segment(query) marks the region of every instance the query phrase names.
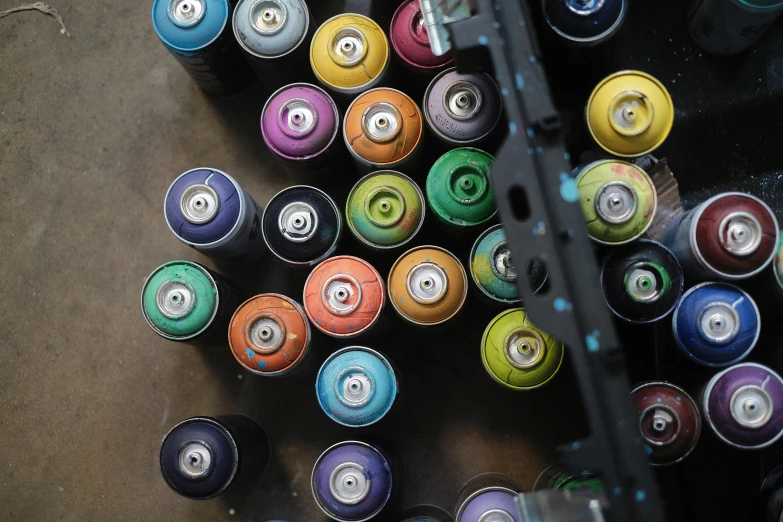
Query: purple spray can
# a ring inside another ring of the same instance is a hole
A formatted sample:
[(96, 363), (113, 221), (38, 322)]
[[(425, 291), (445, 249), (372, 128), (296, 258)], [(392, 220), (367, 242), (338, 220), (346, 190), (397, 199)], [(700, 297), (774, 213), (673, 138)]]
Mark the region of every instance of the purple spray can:
[(507, 476), (496, 473), (485, 473), (474, 477), (467, 482), (461, 490), (455, 510), (455, 522), (481, 522), (490, 520), (500, 522), (520, 522), (515, 499), (520, 490)]

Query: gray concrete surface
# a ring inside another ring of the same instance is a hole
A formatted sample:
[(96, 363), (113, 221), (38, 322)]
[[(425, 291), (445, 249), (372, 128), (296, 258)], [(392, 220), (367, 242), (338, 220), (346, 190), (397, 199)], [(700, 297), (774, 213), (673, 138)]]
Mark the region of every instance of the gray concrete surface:
[[(4, 287), (0, 304), (0, 520), (257, 520), (281, 518), (293, 521), (323, 520), (310, 495), (309, 476), (315, 459), (329, 444), (358, 435), (333, 424), (317, 409), (312, 376), (269, 382), (244, 372), (226, 351), (207, 354), (157, 338), (144, 323), (137, 301), (146, 274), (167, 260), (182, 258), (208, 262), (172, 237), (162, 217), (162, 199), (174, 176), (194, 166), (213, 166), (231, 173), (263, 205), (277, 191), (295, 182), (270, 159), (255, 125), (263, 100), (252, 92), (225, 103), (203, 96), (156, 38), (150, 24), (150, 1), (53, 0), (73, 37), (62, 35), (54, 19), (32, 11), (0, 19), (0, 276)], [(477, 343), (489, 315), (468, 315), (458, 335), (428, 337), (421, 343), (392, 343), (386, 354), (405, 359), (403, 380), (407, 405), (379, 428), (407, 463), (397, 479), (405, 483), (403, 505), (426, 502), (452, 507), (462, 482), (483, 470), (508, 473), (527, 490), (550, 458), (553, 443), (571, 436), (552, 416), (560, 401), (571, 402), (566, 376), (543, 391), (518, 396), (493, 384), (481, 369)], [(234, 412), (247, 413), (266, 425), (276, 449), (272, 471), (245, 496), (194, 503), (167, 489), (158, 470), (157, 454), (163, 434), (185, 417)], [(246, 281), (253, 291), (288, 290), (296, 297), (302, 287), (271, 259)], [(0, 0), (0, 11), (16, 6), (20, 0)]]

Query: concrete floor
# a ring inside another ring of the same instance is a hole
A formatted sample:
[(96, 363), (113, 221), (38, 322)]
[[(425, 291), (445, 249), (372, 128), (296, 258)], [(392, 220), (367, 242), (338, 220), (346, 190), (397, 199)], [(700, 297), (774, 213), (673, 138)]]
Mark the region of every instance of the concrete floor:
[[(150, 2), (54, 1), (73, 38), (61, 34), (54, 19), (32, 11), (0, 19), (0, 246), (0, 276), (4, 285), (0, 318), (0, 520), (269, 520), (310, 521), (323, 519), (310, 494), (309, 477), (314, 460), (329, 445), (358, 435), (331, 422), (317, 409), (312, 374), (293, 380), (265, 380), (244, 372), (227, 352), (207, 354), (157, 338), (145, 324), (138, 306), (141, 284), (152, 269), (171, 259), (207, 260), (175, 240), (162, 219), (162, 200), (174, 176), (195, 166), (214, 166), (231, 174), (263, 205), (279, 190), (296, 182), (275, 164), (263, 145), (256, 123), (264, 99), (252, 92), (230, 101), (213, 101), (201, 93), (157, 39), (150, 24)], [(403, 505), (427, 502), (452, 508), (461, 483), (484, 470), (507, 473), (527, 490), (551, 457), (554, 442), (571, 440), (569, 429), (552, 420), (559, 400), (571, 403), (567, 375), (541, 391), (519, 396), (498, 387), (484, 373), (478, 354), (478, 340), (489, 316), (483, 311), (468, 316), (450, 342), (430, 335), (417, 345), (389, 345), (385, 352), (400, 365), (406, 398), (398, 412), (374, 430), (392, 441), (407, 465), (398, 477), (405, 485)], [(198, 502), (183, 499), (167, 488), (158, 470), (157, 454), (162, 437), (171, 426), (189, 416), (236, 412), (251, 415), (267, 427), (276, 449), (272, 471), (245, 496)], [(271, 260), (243, 282), (249, 291), (287, 291), (300, 296), (301, 279), (285, 279), (288, 271)], [(19, 5), (19, 0), (0, 0), (0, 11)]]

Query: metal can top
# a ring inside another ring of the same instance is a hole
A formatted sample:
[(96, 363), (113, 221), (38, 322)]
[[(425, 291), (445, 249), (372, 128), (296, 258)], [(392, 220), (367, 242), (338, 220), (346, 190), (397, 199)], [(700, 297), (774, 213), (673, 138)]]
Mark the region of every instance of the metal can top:
[(279, 58), (295, 50), (304, 41), (308, 31), (310, 20), (309, 12), (307, 6), (303, 0), (240, 0), (236, 6), (233, 16), (233, 28), (236, 39), (246, 51), (257, 58), (268, 59)]
[(228, 338), (230, 347), (234, 356), (241, 365), (254, 374), (268, 376), (283, 375), (296, 367), (305, 357), (311, 340), (310, 325), (300, 305), (288, 297), (277, 294), (261, 294), (246, 300), (234, 313), (229, 325)]
[(470, 256), (470, 271), (473, 280), (482, 293), (495, 300), (505, 303), (517, 303), (521, 301), (516, 288), (517, 271), (511, 259), (511, 254), (502, 225), (498, 224), (491, 227), (481, 234), (473, 245)]
[(239, 186), (233, 178), (219, 170), (207, 168), (196, 168), (181, 174), (168, 189), (164, 203), (164, 212), (167, 224), (173, 233), (184, 242), (196, 246), (206, 246), (219, 241), (232, 231), (239, 220), (245, 203)]
[(502, 115), (502, 98), (498, 87), (492, 77), (485, 73), (459, 74), (455, 67), (442, 72), (432, 80), (426, 90), (423, 109), (428, 126), (439, 138), (453, 144), (466, 145), (474, 144), (487, 138), (495, 128)]
[(602, 244), (617, 245), (630, 242), (644, 234), (652, 223), (657, 205), (657, 197), (654, 185), (648, 175), (640, 168), (630, 163), (619, 160), (601, 160), (590, 164), (581, 169), (576, 181), (580, 199), (580, 203), (585, 219), (589, 236), (594, 240)]
[(228, 0), (154, 0), (152, 11), (152, 20), (154, 29), (165, 45), (175, 50), (183, 52), (192, 52), (205, 48), (219, 37), (228, 22), (230, 8)]
[(775, 215), (763, 201), (747, 194), (733, 192), (720, 194), (699, 205), (694, 211), (696, 224), (689, 230), (689, 240), (699, 261), (709, 269), (728, 279), (746, 278), (763, 270), (775, 256), (778, 240), (778, 225)]
[(326, 415), (339, 424), (349, 427), (364, 427), (375, 423), (385, 416), (392, 407), (398, 392), (398, 382), (394, 371), (388, 360), (378, 352), (365, 347), (351, 346), (337, 351), (324, 362), (318, 374), (315, 387), (319, 404)]
[(367, 331), (379, 318), (385, 302), (384, 284), (380, 275), (367, 261), (351, 256), (337, 256), (324, 261), (315, 268), (308, 277), (304, 287), (304, 307), (310, 321), (322, 332), (332, 337), (352, 337)]
[(195, 337), (204, 331), (211, 323), (217, 312), (219, 298), (215, 281), (206, 269), (197, 263), (182, 260), (169, 262), (155, 269), (147, 279), (142, 290), (141, 299), (142, 311), (147, 322), (156, 333), (171, 340), (184, 341)]
[(702, 406), (705, 418), (717, 436), (729, 445), (742, 449), (756, 449), (766, 447), (779, 440), (783, 433), (783, 382), (778, 374), (769, 368), (756, 363), (741, 363), (726, 369), (712, 377), (705, 389)]
[(598, 42), (614, 33), (623, 22), (628, 10), (628, 0), (542, 0), (543, 10), (547, 22), (552, 29), (561, 36), (575, 43), (589, 45)]
[(346, 218), (349, 228), (357, 239), (374, 248), (393, 248), (401, 246), (411, 240), (420, 229), (424, 221), (425, 212), (424, 197), (421, 190), (413, 180), (400, 172), (385, 170), (368, 174), (356, 183), (349, 194), (346, 205)]
[(664, 142), (672, 127), (674, 119), (674, 106), (670, 95), (662, 83), (649, 74), (639, 71), (620, 71), (609, 76), (600, 82), (591, 94), (586, 107), (586, 116), (588, 127), (592, 136), (601, 147), (611, 154), (622, 157), (637, 157), (651, 152)]
[(380, 512), (388, 501), (392, 493), (393, 479), (390, 463), (378, 449), (366, 443), (358, 441), (344, 441), (329, 447), (316, 461), (311, 478), (311, 486), (315, 500), (321, 510), (330, 517), (340, 522), (363, 522), (370, 519)]
[(281, 88), (270, 97), (263, 108), (260, 125), (263, 138), (268, 147), (277, 155), (292, 161), (302, 161), (310, 159), (324, 152), (333, 142), (339, 131), (339, 113), (336, 105), (332, 99), (323, 89), (307, 83), (296, 83)]
[(490, 486), (477, 491), (460, 506), (455, 516), (455, 522), (484, 522), (489, 521), (496, 522), (520, 522), (516, 501), (517, 493), (504, 487), (494, 487)]
[(497, 212), (490, 186), (490, 178), (489, 171), (494, 160), (490, 154), (479, 149), (463, 147), (452, 150), (441, 156), (429, 171), (426, 182), (426, 193), (428, 204), (437, 217), (446, 224), (459, 229), (479, 226), (494, 218)]
[(678, 344), (685, 354), (694, 362), (707, 366), (718, 367), (731, 365), (743, 359), (749, 354), (756, 344), (761, 328), (759, 312), (755, 302), (747, 293), (735, 286), (724, 283), (701, 283), (688, 290), (683, 296), (673, 314), (673, 331)]
[(435, 69), (446, 65), (453, 60), (451, 53), (447, 53), (441, 56), (437, 56), (432, 52), (428, 33), (419, 0), (405, 0), (396, 10), (391, 21), (390, 32), (390, 40), (395, 51), (400, 58), (414, 68), (425, 70)]
[(423, 123), (421, 113), (415, 102), (403, 92), (388, 88), (376, 88), (363, 93), (352, 102), (345, 114), (343, 132), (345, 143), (352, 155), (363, 161), (378, 165), (394, 165), (408, 158), (419, 144), (423, 130)]
[(564, 357), (564, 347), (560, 341), (531, 324), (524, 308), (515, 308), (505, 311), (496, 316), (485, 329), (481, 343), (482, 360), (487, 371), (497, 382), (509, 388), (517, 390), (529, 390), (543, 385), (551, 380), (560, 368)]
[(412, 249), (403, 254), (392, 266), (388, 280), (389, 298), (398, 314), (404, 319), (414, 324), (425, 326), (432, 326), (443, 323), (456, 315), (464, 304), (467, 294), (467, 276), (459, 260), (447, 250), (434, 246), (420, 246)]
[(638, 385), (631, 393), (632, 401), (639, 415), (639, 428), (646, 445), (651, 465), (670, 465), (681, 461), (693, 451), (699, 439), (701, 431), (701, 418), (699, 408), (689, 394), (680, 388), (670, 383), (662, 382), (648, 382)]
[(313, 70), (319, 81), (340, 92), (355, 93), (369, 87), (379, 79), (388, 66), (389, 56), (389, 46), (386, 36), (380, 26), (370, 18), (357, 14), (342, 14), (329, 19), (318, 28), (312, 40), (310, 51), (310, 59)]

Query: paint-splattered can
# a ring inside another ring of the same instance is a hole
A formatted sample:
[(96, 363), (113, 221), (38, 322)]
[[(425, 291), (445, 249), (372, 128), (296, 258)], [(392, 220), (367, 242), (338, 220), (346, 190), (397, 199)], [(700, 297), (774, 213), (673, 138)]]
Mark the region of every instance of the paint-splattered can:
[(339, 209), (333, 200), (324, 192), (316, 188), (308, 186), (294, 186), (285, 189), (274, 196), (267, 205), (262, 218), (262, 227), (264, 239), (271, 252), (279, 259), (290, 267), (312, 267), (333, 255), (339, 244), (342, 232), (342, 221)]
[(272, 95), (265, 104), (261, 115), (260, 126), (264, 142), (277, 159), (291, 171), (316, 178), (321, 175), (339, 170), (345, 166), (347, 158), (341, 142), (337, 139), (340, 123), (340, 114), (334, 101), (323, 89), (306, 83), (297, 83), (283, 87)]
[(432, 505), (418, 505), (407, 509), (401, 514), (400, 518), (402, 522), (453, 522), (452, 516), (442, 508)]
[(184, 420), (172, 428), (163, 439), (159, 456), (160, 468), (164, 479), (170, 488), (184, 497), (197, 500), (214, 498), (233, 486), (247, 485), (257, 478), (266, 468), (270, 460), (271, 446), (267, 433), (254, 419), (241, 415), (226, 415), (214, 417), (195, 417)]
[(359, 169), (363, 172), (381, 169), (394, 169), (412, 161), (415, 157), (420, 145), (423, 131), (422, 115), (416, 103), (407, 95), (397, 90), (386, 88), (378, 88), (367, 91), (356, 98), (345, 113), (343, 133), (345, 143)]
[(397, 313), (406, 321), (419, 326), (433, 326), (441, 324), (454, 317), (462, 308), (467, 296), (468, 281), (464, 268), (456, 256), (444, 249), (434, 246), (421, 246), (407, 251), (392, 266), (388, 280), (389, 299)]
[(310, 51), (310, 63), (318, 81), (328, 89), (336, 94), (339, 101), (345, 102), (357, 94), (379, 85), (383, 80), (389, 65), (390, 50), (388, 41), (381, 27), (368, 17), (357, 14), (341, 14), (328, 20), (318, 28), (312, 40)]
[(398, 393), (398, 381), (392, 365), (381, 353), (366, 347), (352, 346), (337, 351), (326, 360), (318, 373), (315, 386), (318, 402), (325, 414), (331, 419), (345, 427), (366, 427), (377, 422), (387, 414), (393, 405)]
[(312, 337), (309, 323), (302, 307), (295, 301), (285, 296), (277, 294), (261, 294), (246, 300), (234, 313), (228, 328), (229, 345), (235, 358), (244, 368), (257, 375), (266, 376), (280, 376), (288, 374), (301, 367), (308, 355)]
[(686, 356), (698, 364), (714, 367), (723, 367), (739, 362), (747, 356), (755, 346), (760, 334), (761, 322), (759, 311), (753, 299), (744, 291), (737, 287), (724, 283), (701, 283), (688, 290), (683, 296), (673, 314), (673, 332), (678, 345)]
[(705, 422), (722, 441), (736, 448), (752, 450), (767, 447), (779, 440), (783, 434), (783, 381), (777, 373), (763, 365), (752, 363), (741, 363), (726, 369), (712, 377), (705, 388), (701, 403)]
[(349, 228), (359, 242), (375, 250), (386, 250), (399, 247), (410, 241), (423, 226), (426, 208), (422, 191), (412, 179), (398, 171), (384, 170), (369, 174), (357, 182), (349, 193), (346, 205), (346, 219)]
[(427, 176), (425, 190), (428, 204), (440, 223), (444, 225), (450, 230), (461, 232), (468, 232), (488, 223), (496, 216), (497, 212), (490, 184), (490, 169), (494, 159), (490, 154), (479, 149), (463, 147), (452, 150), (444, 154), (434, 163)]
[(361, 441), (344, 441), (331, 446), (316, 461), (311, 478), (311, 486), (314, 498), (319, 508), (328, 516), (338, 522), (363, 522), (376, 516), (383, 510), (391, 497), (395, 484), (389, 459), (379, 447)]
[(628, 0), (541, 0), (543, 13), (548, 24), (557, 34), (571, 44), (582, 46), (590, 46), (602, 43), (612, 37), (620, 28), (628, 12)]
[(665, 247), (659, 243), (648, 240), (638, 240), (611, 253), (604, 263), (601, 273), (601, 282), (605, 301), (614, 314), (623, 320), (635, 323), (647, 323), (659, 320), (671, 312), (677, 305), (682, 295), (684, 280), (682, 270), (675, 256)]
[(498, 383), (513, 390), (528, 390), (540, 387), (550, 381), (560, 369), (564, 356), (563, 343), (531, 324), (524, 308), (514, 308), (505, 311), (496, 316), (485, 329), (481, 342), (481, 355), (484, 366), (489, 375)]
[(779, 0), (696, 0), (688, 13), (688, 24), (691, 36), (701, 48), (713, 54), (724, 55), (736, 54), (752, 46), (783, 12), (783, 3)]
[(770, 266), (765, 271), (767, 274), (763, 281), (768, 285), (766, 288), (772, 287), (772, 296), (778, 306), (783, 305), (783, 236), (779, 232), (778, 245), (774, 258)]
[(732, 280), (744, 279), (762, 271), (775, 257), (778, 241), (778, 225), (775, 215), (767, 205), (758, 198), (742, 193), (724, 193), (713, 197), (675, 219), (664, 229), (663, 242), (678, 258), (687, 277), (693, 280), (727, 279)]
[(390, 25), (389, 38), (396, 56), (403, 65), (403, 70), (410, 73), (408, 78), (413, 81), (430, 78), (437, 72), (454, 60), (450, 52), (437, 57), (431, 50), (430, 41), (419, 0), (405, 0), (399, 5), (394, 14)]
[(602, 160), (591, 163), (580, 169), (576, 180), (581, 208), (584, 215), (589, 236), (598, 243), (609, 245), (618, 245), (630, 242), (643, 235), (652, 223), (657, 205), (657, 197), (654, 185), (648, 175), (640, 168), (628, 162), (617, 160)]
[[(517, 270), (512, 261), (510, 249), (503, 229), (501, 224), (497, 224), (484, 231), (473, 244), (470, 255), (470, 270), (472, 279), (482, 295), (488, 298), (490, 302), (504, 305), (520, 303), (521, 299), (516, 288)], [(546, 268), (542, 263), (533, 261), (527, 268), (527, 278), (534, 293), (539, 291), (545, 285), (547, 278)]]
[(169, 228), (179, 240), (220, 263), (236, 265), (246, 265), (259, 260), (266, 251), (261, 231), (261, 207), (239, 185), (232, 177), (220, 170), (208, 168), (199, 168), (185, 172), (176, 179), (168, 189), (164, 203), (164, 215)]
[(691, 396), (679, 387), (667, 382), (659, 381), (643, 382), (631, 391), (632, 402), (639, 415), (639, 428), (646, 445), (647, 452), (652, 465), (670, 465), (681, 461), (689, 455), (697, 445), (701, 431), (701, 416), (698, 406)]
[(282, 86), (312, 76), (309, 64), (308, 38), (314, 32), (309, 10), (304, 0), (239, 0), (235, 9), (233, 17), (234, 36), (246, 54), (248, 60), (268, 92), (274, 91)]
[(253, 83), (254, 75), (231, 33), (230, 17), (232, 8), (228, 0), (155, 0), (152, 9), (152, 20), (154, 29), (164, 45), (179, 62), (201, 89), (208, 93), (222, 95), (235, 94)]
[(521, 522), (516, 504), (516, 498), (520, 490), (509, 477), (496, 473), (484, 473), (469, 480), (461, 489), (455, 509), (455, 522), (483, 522), (487, 521), (508, 522)]
[(586, 108), (586, 117), (589, 130), (594, 139), (601, 147), (612, 155), (629, 158), (641, 156), (651, 152), (663, 143), (670, 132), (674, 119), (674, 106), (670, 95), (662, 83), (649, 74), (638, 71), (622, 71), (610, 75), (599, 83), (590, 96)]
[(573, 474), (567, 472), (558, 466), (554, 465), (548, 467), (539, 475), (534, 484), (533, 491), (548, 490), (569, 490), (588, 489), (596, 491), (603, 491), (603, 485), (600, 479), (594, 473), (588, 472)]
[(224, 278), (197, 263), (183, 260), (169, 262), (159, 267), (151, 273), (145, 282), (141, 294), (141, 306), (145, 320), (153, 331), (165, 339), (182, 342), (193, 342), (205, 346), (225, 345), (225, 335), (231, 316), (243, 299), (242, 293)]
[(337, 256), (326, 260), (317, 266), (308, 277), (304, 287), (304, 307), (309, 319), (320, 331), (332, 337), (343, 338), (355, 337), (370, 330), (379, 321), (385, 302), (385, 294), (383, 281), (379, 273), (367, 261), (351, 256)]
[(496, 128), (502, 113), (502, 102), (500, 90), (491, 76), (485, 73), (461, 74), (454, 67), (439, 74), (428, 86), (424, 96), (423, 109), (427, 127), (439, 140), (449, 146), (456, 147), (477, 144), (487, 140)]

